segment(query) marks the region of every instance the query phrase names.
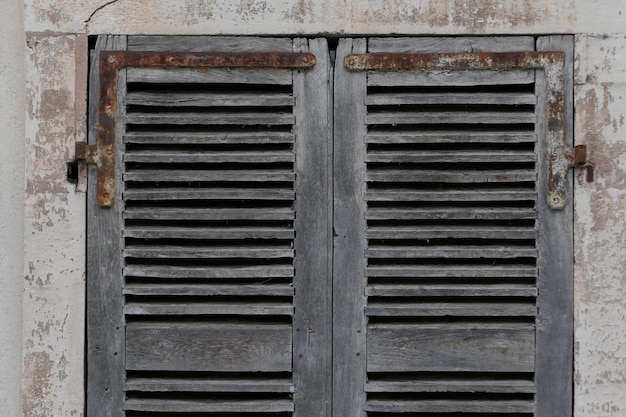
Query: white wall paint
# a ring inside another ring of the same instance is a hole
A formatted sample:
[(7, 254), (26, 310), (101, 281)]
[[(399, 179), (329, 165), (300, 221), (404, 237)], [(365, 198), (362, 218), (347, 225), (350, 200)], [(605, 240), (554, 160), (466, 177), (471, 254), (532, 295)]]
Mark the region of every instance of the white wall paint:
[[(0, 340), (12, 347), (10, 352), (0, 352), (0, 358), (10, 371), (8, 388), (0, 388), (0, 397), (15, 405), (19, 387), (17, 358), (24, 357), (23, 400), (25, 416), (81, 416), (83, 400), (84, 266), (84, 195), (65, 181), (64, 163), (73, 157), (73, 141), (84, 138), (85, 92), (85, 33), (286, 34), (507, 34), (576, 33), (575, 142), (587, 144), (592, 161), (596, 164), (596, 180), (593, 184), (577, 178), (575, 204), (575, 274), (576, 342), (575, 417), (626, 417), (626, 290), (625, 286), (626, 252), (626, 94), (626, 4), (621, 0), (390, 0), (369, 1), (349, 0), (80, 0), (25, 0), (25, 25), (27, 34), (26, 123), (25, 135), (14, 105), (25, 99), (19, 87), (25, 83), (12, 69), (20, 63), (0, 54), (0, 71), (9, 68), (9, 82), (4, 84), (0, 116), (8, 142), (17, 158), (1, 153), (3, 184), (0, 224), (9, 226), (17, 239), (2, 237), (0, 254), (7, 253), (1, 267), (16, 279), (2, 281), (0, 307), (19, 323), (18, 283), (24, 281), (23, 353), (15, 339), (20, 324), (5, 324)], [(0, 35), (4, 41), (6, 27), (19, 35), (20, 6), (11, 8), (0, 19)], [(19, 269), (21, 249), (19, 204), (26, 198), (24, 237), (25, 252), (23, 281)], [(17, 57), (25, 44), (13, 34), (0, 47)], [(22, 137), (26, 145), (26, 196), (22, 195), (21, 165)], [(6, 168), (19, 178), (11, 184), (5, 183)], [(10, 0), (13, 7), (22, 1)], [(10, 209), (5, 214), (5, 199)]]
[(18, 416), (20, 411), (22, 315), (21, 303), (23, 252), (24, 158), (24, 126), (24, 96), (25, 82), (23, 73), (24, 61), (24, 42), (22, 8), (22, 1), (11, 0), (7, 3), (3, 3), (3, 11), (0, 15), (0, 98), (0, 125), (2, 129), (0, 135), (0, 232), (0, 344), (0, 372), (2, 383), (0, 383), (0, 404), (2, 404), (2, 413), (8, 416)]

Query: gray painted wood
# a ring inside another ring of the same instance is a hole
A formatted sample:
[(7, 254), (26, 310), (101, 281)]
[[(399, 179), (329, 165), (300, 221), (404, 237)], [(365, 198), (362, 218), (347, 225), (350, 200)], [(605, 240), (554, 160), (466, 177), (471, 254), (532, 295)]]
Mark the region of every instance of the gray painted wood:
[(123, 237), (129, 237), (147, 239), (290, 239), (294, 237), (295, 233), (293, 229), (268, 227), (240, 227), (220, 228), (190, 227), (162, 227), (158, 226), (148, 227), (135, 227), (127, 226), (123, 233)]
[[(86, 322), (87, 330), (86, 337), (87, 375), (86, 412), (91, 417), (122, 417), (124, 396), (123, 392), (125, 351), (124, 346), (124, 318), (122, 312), (122, 291), (123, 285), (121, 252), (122, 248), (121, 232), (122, 188), (119, 178), (122, 152), (118, 152), (116, 157), (117, 179), (115, 200), (117, 204), (107, 210), (99, 207), (96, 200), (97, 176), (95, 169), (89, 165), (87, 205), (87, 270), (86, 283), (87, 289)], [(90, 76), (88, 137), (89, 143), (94, 143), (98, 124), (97, 112), (98, 104), (98, 53), (103, 50), (126, 50), (126, 36), (98, 36), (92, 56)], [(125, 74), (122, 70), (119, 76), (118, 101), (123, 99), (125, 91)], [(120, 121), (124, 112), (124, 108), (118, 108), (117, 148), (122, 150)]]
[(287, 151), (243, 152), (231, 151), (195, 151), (177, 150), (175, 151), (155, 150), (149, 151), (141, 151), (127, 152), (124, 158), (124, 162), (163, 163), (263, 163), (286, 162), (294, 162), (295, 158), (294, 153)]
[(172, 69), (144, 68), (128, 68), (128, 82), (138, 83), (211, 83), (254, 84), (267, 84), (290, 85), (292, 81), (291, 70), (279, 69), (272, 70), (242, 69), (223, 69), (219, 68), (201, 69), (182, 68)]
[(390, 381), (370, 381), (366, 386), (366, 392), (444, 392), (467, 393), (535, 393), (535, 387), (533, 381), (518, 379), (470, 379), (466, 380), (460, 379), (430, 378), (432, 379), (403, 380), (401, 377), (396, 380)]
[(434, 201), (487, 202), (512, 201), (534, 201), (536, 194), (534, 190), (519, 188), (505, 189), (482, 189), (479, 193), (471, 189), (447, 190), (443, 190), (438, 189), (419, 191), (409, 189), (379, 190), (374, 189), (367, 192), (366, 197), (368, 201), (419, 201), (430, 202)]
[(368, 258), (429, 258), (456, 259), (458, 258), (467, 259), (490, 258), (503, 259), (525, 257), (533, 258), (537, 256), (537, 249), (533, 246), (479, 245), (423, 246), (380, 246), (370, 245), (365, 253)]
[(529, 151), (483, 150), (485, 151), (462, 150), (448, 151), (450, 150), (427, 151), (416, 151), (407, 150), (403, 151), (369, 151), (366, 157), (366, 162), (405, 163), (495, 163), (518, 162), (532, 162), (536, 160), (536, 153)]
[(505, 227), (471, 226), (442, 226), (438, 227), (416, 226), (384, 226), (382, 227), (369, 227), (366, 234), (368, 239), (467, 239), (533, 239), (537, 236), (534, 227)]
[(402, 303), (393, 303), (382, 301), (370, 301), (366, 310), (366, 315), (378, 317), (445, 317), (449, 316), (458, 317), (535, 317), (537, 311), (534, 301), (530, 302), (514, 302), (500, 303), (492, 301), (484, 302), (468, 302), (464, 301), (459, 303), (438, 301), (428, 302), (423, 302), (416, 300), (410, 300), (410, 302)]
[(188, 221), (199, 220), (293, 220), (295, 216), (294, 211), (290, 208), (271, 208), (267, 209), (259, 208), (249, 208), (241, 209), (229, 208), (225, 209), (183, 208), (163, 208), (159, 207), (141, 208), (133, 208), (129, 207), (124, 211), (123, 215), (125, 219), (159, 220), (159, 221), (176, 220), (184, 219)]
[(471, 284), (439, 285), (369, 285), (366, 290), (367, 296), (408, 297), (412, 296), (427, 297), (443, 296), (448, 297), (533, 297), (537, 295), (537, 291), (535, 286), (519, 284), (502, 284), (501, 283), (488, 285)]
[(294, 405), (291, 400), (241, 400), (237, 401), (200, 399), (179, 399), (175, 400), (157, 399), (129, 399), (125, 404), (125, 409), (131, 411), (138, 411), (162, 413), (167, 412), (208, 413), (266, 413), (289, 412), (294, 411)]
[(533, 372), (535, 365), (535, 330), (533, 324), (479, 323), (404, 324), (370, 324), (368, 328), (367, 349), (367, 372)]
[(444, 265), (408, 266), (395, 265), (393, 266), (369, 266), (366, 272), (369, 277), (427, 278), (512, 278), (537, 277), (537, 267), (525, 265), (473, 265), (469, 264), (452, 266)]
[(180, 145), (190, 144), (207, 145), (218, 144), (243, 144), (290, 143), (294, 143), (294, 135), (289, 132), (272, 132), (268, 131), (250, 132), (163, 132), (130, 132), (125, 134), (124, 139), (124, 143), (157, 144)]
[(201, 52), (225, 52), (235, 50), (241, 51), (264, 52), (272, 51), (275, 52), (292, 52), (292, 44), (290, 39), (286, 38), (256, 37), (214, 36), (175, 36), (171, 35), (163, 36), (149, 36), (137, 35), (128, 37), (128, 50), (135, 51), (178, 51)]
[(387, 143), (391, 144), (396, 143), (438, 143), (442, 144), (449, 143), (496, 143), (500, 144), (517, 143), (536, 142), (536, 136), (534, 132), (500, 132), (478, 131), (465, 131), (450, 131), (422, 132), (418, 135), (414, 133), (382, 132), (377, 131), (368, 133), (366, 137), (367, 143)]
[(289, 285), (261, 284), (251, 284), (247, 285), (243, 284), (232, 285), (224, 284), (217, 285), (197, 284), (170, 284), (164, 285), (152, 284), (132, 283), (126, 285), (123, 292), (126, 295), (168, 296), (277, 296), (286, 297), (293, 296), (294, 292), (293, 286)]
[(458, 93), (390, 93), (370, 94), (366, 99), (366, 105), (399, 105), (403, 104), (422, 105), (528, 105), (534, 105), (536, 102), (535, 94), (529, 93), (506, 92), (500, 93)]
[(293, 189), (257, 188), (216, 189), (204, 188), (206, 189), (199, 188), (195, 189), (191, 188), (159, 188), (157, 189), (127, 189), (124, 194), (124, 198), (129, 201), (140, 200), (154, 201), (159, 200), (243, 200), (292, 200), (295, 196)]
[(278, 258), (292, 258), (295, 252), (287, 247), (270, 247), (266, 246), (256, 247), (231, 246), (223, 247), (199, 247), (177, 246), (165, 245), (159, 246), (135, 245), (131, 247), (128, 247), (123, 251), (124, 257), (154, 259), (165, 258), (192, 259), (200, 257), (205, 259), (210, 258), (259, 258), (263, 259)]
[(160, 392), (176, 392), (180, 391), (195, 392), (244, 392), (289, 393), (293, 392), (293, 385), (290, 380), (282, 379), (269, 379), (265, 378), (243, 379), (239, 379), (229, 378), (229, 380), (192, 377), (188, 378), (129, 378), (125, 384), (125, 391)]
[(374, 37), (368, 40), (368, 51), (372, 53), (426, 53), (481, 52), (512, 52), (517, 51), (521, 52), (534, 50), (534, 38), (531, 36), (500, 36), (480, 37), (465, 36), (461, 37), (440, 37), (404, 38), (390, 37), (380, 38)]
[[(545, 145), (544, 141), (546, 128), (545, 112), (546, 100), (545, 96), (546, 82), (544, 74), (538, 71), (537, 88), (539, 100), (536, 110), (539, 121), (537, 128), (538, 136), (543, 139), (538, 146), (538, 151), (542, 157), (538, 165), (541, 174), (538, 182), (538, 206), (539, 218), (538, 223), (539, 237), (537, 243), (539, 250), (538, 265), (540, 273), (538, 281), (539, 294), (538, 301), (539, 314), (537, 318), (537, 361), (536, 368), (537, 390), (537, 413), (539, 417), (556, 415), (567, 417), (572, 415), (573, 401), (572, 387), (573, 375), (573, 200), (573, 180), (571, 175), (567, 182), (569, 192), (567, 205), (561, 210), (551, 210), (546, 203), (547, 183)], [(565, 66), (566, 94), (565, 98), (566, 112), (566, 146), (573, 147), (573, 36), (547, 36), (537, 38), (537, 50), (563, 50), (566, 55)]]
[(266, 125), (286, 125), (293, 124), (294, 118), (293, 114), (283, 113), (210, 113), (206, 112), (188, 113), (170, 113), (166, 112), (152, 113), (145, 113), (135, 112), (127, 115), (126, 120), (126, 124), (171, 125)]
[(368, 77), (368, 86), (469, 86), (492, 85), (527, 84), (532, 84), (534, 81), (534, 71), (530, 70), (500, 71), (477, 70), (473, 71), (462, 71), (455, 70), (451, 71), (407, 72), (409, 71), (398, 72), (373, 72)]
[(237, 372), (280, 372), (291, 371), (292, 338), (290, 325), (268, 325), (256, 323), (190, 323), (128, 322), (126, 334), (126, 365), (128, 370), (175, 371)]
[(536, 180), (537, 175), (534, 169), (500, 170), (482, 170), (478, 171), (464, 170), (457, 171), (447, 170), (433, 170), (407, 169), (392, 169), (376, 170), (372, 169), (367, 172), (367, 181), (386, 182), (426, 182), (435, 183), (439, 182), (444, 183), (482, 183), (501, 182), (505, 183), (516, 182), (532, 182)]
[(284, 93), (269, 93), (252, 95), (248, 93), (218, 93), (200, 92), (180, 93), (167, 91), (154, 93), (143, 91), (129, 92), (125, 101), (127, 105), (156, 106), (179, 107), (217, 107), (261, 106), (265, 107), (280, 106), (290, 106), (294, 104), (294, 99), (292, 95)]
[(534, 113), (519, 112), (466, 112), (462, 111), (454, 112), (444, 112), (373, 112), (368, 114), (365, 120), (367, 124), (376, 125), (390, 125), (415, 124), (475, 124), (534, 123), (536, 117)]
[(188, 316), (201, 315), (205, 316), (216, 315), (241, 316), (273, 315), (277, 316), (292, 315), (294, 310), (293, 305), (289, 304), (266, 301), (258, 302), (254, 302), (248, 301), (236, 303), (232, 302), (218, 302), (212, 303), (208, 302), (204, 303), (187, 301), (183, 299), (179, 302), (163, 302), (159, 301), (153, 302), (126, 302), (124, 309), (124, 314), (142, 316), (149, 315)]
[(535, 407), (532, 400), (428, 400), (394, 401), (388, 400), (375, 400), (367, 402), (366, 410), (370, 412), (397, 413), (408, 413), (412, 412), (429, 413), (448, 413), (452, 412), (463, 413), (533, 413)]
[(432, 207), (428, 208), (371, 208), (366, 212), (366, 220), (470, 220), (512, 220), (535, 219), (537, 214), (534, 208), (488, 207), (474, 207), (470, 210), (465, 207)]
[(329, 110), (332, 106), (331, 64), (326, 39), (294, 39), (294, 52), (309, 52), (315, 54), (317, 61), (315, 67), (308, 71), (294, 72), (294, 93), (296, 100), (295, 114), (296, 118), (296, 199), (295, 204), (296, 218), (295, 261), (296, 275), (294, 279), (295, 295), (294, 299), (295, 313), (293, 320), (293, 338), (294, 342), (293, 363), (295, 417), (331, 417), (332, 375), (332, 251), (332, 166), (330, 158), (332, 147), (332, 121)]
[(229, 279), (252, 278), (283, 278), (292, 277), (294, 272), (293, 266), (289, 265), (246, 266), (210, 267), (174, 266), (130, 265), (124, 268), (124, 275), (132, 277), (170, 278), (183, 280), (200, 278), (209, 279)]
[(230, 170), (192, 170), (143, 169), (128, 171), (124, 174), (125, 181), (154, 182), (168, 181), (171, 182), (187, 182), (191, 181), (210, 182), (220, 182), (224, 181), (235, 182), (270, 182), (274, 181), (281, 182), (293, 181), (296, 175), (292, 172), (287, 170), (238, 170), (234, 169)]
[[(333, 346), (334, 379), (333, 384), (333, 416), (364, 417), (366, 372), (366, 323), (364, 315), (365, 262), (364, 251), (366, 243), (364, 214), (366, 205), (364, 200), (365, 188), (365, 114), (366, 74), (362, 72), (348, 72), (342, 64), (335, 67), (334, 164), (334, 221)], [(340, 39), (336, 53), (336, 62), (341, 63), (347, 54), (366, 52), (366, 39), (353, 39)]]

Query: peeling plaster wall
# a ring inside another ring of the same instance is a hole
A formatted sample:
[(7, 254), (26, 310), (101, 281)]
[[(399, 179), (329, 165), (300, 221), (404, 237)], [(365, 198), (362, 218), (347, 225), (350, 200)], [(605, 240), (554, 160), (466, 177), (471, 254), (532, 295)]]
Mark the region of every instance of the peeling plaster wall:
[(21, 351), (22, 314), (21, 307), (23, 250), (24, 159), (23, 128), (24, 112), (24, 48), (22, 10), (20, 2), (13, 1), (5, 7), (4, 13), (0, 15), (0, 98), (0, 125), (2, 129), (0, 136), (1, 149), (0, 154), (0, 318), (0, 372), (2, 383), (0, 383), (0, 403), (6, 416), (18, 416), (20, 408), (21, 370)]
[[(13, 54), (26, 51), (25, 135), (11, 112), (13, 103), (24, 99), (18, 88), (23, 81), (15, 75), (2, 85), (10, 93), (2, 95), (0, 116), (12, 134), (25, 136), (25, 186), (6, 186), (6, 165), (20, 183), (21, 162), (2, 154), (3, 183), (12, 197), (2, 196), (3, 207), (8, 198), (11, 211), (0, 213), (2, 227), (12, 227), (18, 238), (0, 241), (0, 254), (7, 253), (11, 260), (2, 259), (2, 266), (12, 277), (17, 264), (21, 264), (20, 232), (24, 232), (24, 274), (3, 282), (0, 307), (19, 322), (15, 308), (16, 284), (23, 286), (23, 343), (14, 342), (16, 327), (9, 324), (1, 336), (16, 350), (1, 353), (0, 360), (9, 364), (11, 385), (0, 388), (0, 400), (8, 399), (9, 407), (22, 384), (23, 416), (81, 416), (83, 408), (84, 262), (85, 194), (65, 181), (65, 162), (73, 158), (73, 141), (84, 139), (86, 35), (104, 33), (151, 34), (409, 34), (427, 35), (576, 33), (575, 141), (588, 145), (591, 160), (596, 164), (596, 181), (590, 184), (577, 177), (575, 189), (575, 417), (626, 417), (626, 264), (626, 13), (624, 0), (374, 0), (9, 0), (15, 9), (2, 17), (0, 35), (4, 41), (6, 27), (21, 21), (21, 9), (24, 5), (26, 42), (17, 37), (0, 46)], [(23, 358), (23, 380), (15, 381), (16, 358)], [(0, 71), (18, 65), (6, 58), (2, 48)], [(24, 216), (24, 231), (10, 221)], [(19, 160), (20, 145), (14, 138), (11, 143)], [(25, 199), (25, 212), (18, 213), (19, 199)]]

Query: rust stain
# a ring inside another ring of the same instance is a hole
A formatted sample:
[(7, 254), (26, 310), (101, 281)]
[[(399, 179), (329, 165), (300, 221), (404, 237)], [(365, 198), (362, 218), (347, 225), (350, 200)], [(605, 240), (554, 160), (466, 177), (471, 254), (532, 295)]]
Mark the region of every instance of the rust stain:
[(98, 128), (95, 144), (89, 145), (82, 143), (76, 143), (76, 158), (97, 166), (98, 172), (97, 202), (102, 207), (111, 207), (114, 201), (115, 187), (115, 130), (117, 106), (117, 87), (118, 73), (121, 68), (134, 67), (167, 68), (267, 68), (302, 69), (311, 68), (315, 63), (315, 55), (307, 53), (245, 52), (234, 53), (216, 52), (169, 52), (101, 51), (99, 58), (99, 79)]
[(547, 115), (546, 150), (548, 158), (547, 181), (547, 202), (552, 209), (561, 209), (565, 206), (567, 193), (567, 173), (573, 162), (573, 156), (566, 140), (565, 91), (564, 62), (565, 54), (559, 51), (548, 51), (546, 52), (516, 52), (494, 53), (481, 52), (467, 53), (423, 53), (419, 54), (389, 53), (352, 54), (345, 57), (344, 63), (347, 68), (354, 71), (364, 70), (387, 71), (490, 70), (531, 69), (541, 69), (545, 72), (547, 84)]

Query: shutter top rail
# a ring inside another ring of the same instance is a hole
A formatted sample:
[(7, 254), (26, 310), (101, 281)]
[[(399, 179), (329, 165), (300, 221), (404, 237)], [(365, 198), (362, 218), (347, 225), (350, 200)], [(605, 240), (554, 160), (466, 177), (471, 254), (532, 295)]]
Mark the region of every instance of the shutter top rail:
[(101, 51), (99, 57), (99, 77), (98, 126), (95, 144), (76, 142), (76, 159), (85, 161), (96, 166), (98, 171), (98, 181), (97, 202), (102, 207), (109, 207), (113, 205), (115, 191), (115, 129), (117, 109), (117, 84), (119, 71), (124, 68), (266, 68), (305, 69), (313, 67), (316, 61), (315, 55), (308, 53), (261, 52), (173, 52), (137, 51)]

